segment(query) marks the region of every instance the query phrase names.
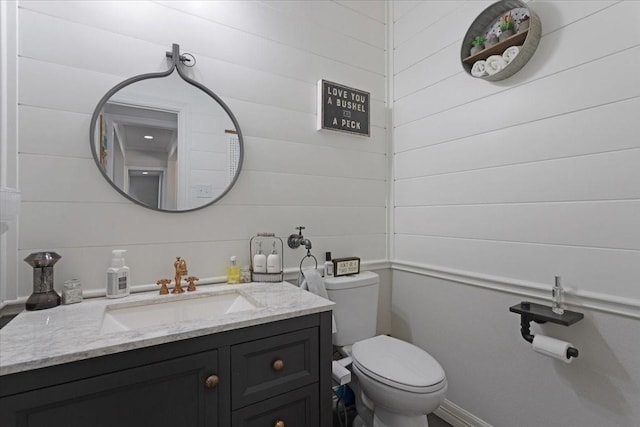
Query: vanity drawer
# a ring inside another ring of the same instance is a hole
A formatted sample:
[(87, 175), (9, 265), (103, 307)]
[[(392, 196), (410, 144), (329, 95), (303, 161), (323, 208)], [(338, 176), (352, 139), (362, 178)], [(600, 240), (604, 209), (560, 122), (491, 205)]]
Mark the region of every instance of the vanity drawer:
[(232, 395), (232, 408), (237, 409), (271, 397), (318, 381), (319, 375), (319, 355), (318, 332), (317, 327), (302, 330), (257, 340), (237, 345), (231, 347)]
[(278, 396), (238, 410), (233, 412), (232, 419), (232, 427), (319, 427), (319, 419), (318, 388), (317, 383), (294, 391), (290, 393)]

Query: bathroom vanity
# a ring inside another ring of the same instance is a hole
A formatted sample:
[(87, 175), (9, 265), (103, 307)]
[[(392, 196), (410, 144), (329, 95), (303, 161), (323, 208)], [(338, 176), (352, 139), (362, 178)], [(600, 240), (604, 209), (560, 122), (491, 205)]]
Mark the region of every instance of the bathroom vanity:
[(117, 309), (133, 310), (137, 307), (163, 310), (174, 301), (182, 303), (181, 296), (163, 296), (175, 299), (167, 304), (156, 295), (134, 295), (117, 303), (106, 299), (90, 300), (77, 305), (21, 314), (0, 332), (0, 424), (10, 426), (208, 426), (305, 426), (331, 426), (331, 302), (318, 297), (287, 283), (267, 284), (252, 283), (238, 286), (218, 285), (182, 298), (199, 299), (236, 292), (254, 304), (253, 308), (227, 312), (211, 319), (182, 321), (177, 324), (150, 325), (118, 331), (104, 325), (105, 318)]

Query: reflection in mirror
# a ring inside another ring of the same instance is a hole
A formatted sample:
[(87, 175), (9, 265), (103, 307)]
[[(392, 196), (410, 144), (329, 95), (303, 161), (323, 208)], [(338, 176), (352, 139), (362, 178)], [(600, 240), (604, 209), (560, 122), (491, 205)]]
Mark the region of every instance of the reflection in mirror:
[(97, 163), (103, 174), (117, 190), (135, 202), (151, 208), (166, 211), (185, 211), (197, 209), (214, 202), (227, 192), (236, 180), (240, 170), (242, 159), (242, 137), (237, 128), (235, 119), (228, 108), (207, 92), (187, 82), (178, 73), (174, 72), (166, 76), (146, 75), (112, 93), (98, 105), (92, 121), (92, 149)]

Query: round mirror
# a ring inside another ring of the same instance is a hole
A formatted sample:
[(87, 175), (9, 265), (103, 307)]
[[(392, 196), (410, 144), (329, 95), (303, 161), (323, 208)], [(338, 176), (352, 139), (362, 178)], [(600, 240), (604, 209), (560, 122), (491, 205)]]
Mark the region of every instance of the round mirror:
[(91, 121), (91, 148), (98, 168), (111, 185), (124, 196), (141, 205), (157, 210), (171, 212), (193, 211), (214, 203), (230, 190), (239, 175), (243, 157), (243, 140), (237, 121), (227, 106), (210, 90), (185, 76), (176, 65), (164, 73), (156, 73), (137, 76), (120, 83), (105, 95), (96, 108)]

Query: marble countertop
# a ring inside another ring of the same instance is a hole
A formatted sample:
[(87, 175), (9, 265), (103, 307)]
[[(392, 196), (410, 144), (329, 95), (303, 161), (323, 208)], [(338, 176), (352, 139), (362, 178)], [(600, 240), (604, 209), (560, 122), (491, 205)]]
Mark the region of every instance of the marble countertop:
[[(118, 299), (97, 298), (70, 305), (62, 305), (49, 309), (21, 313), (0, 331), (0, 376), (145, 347), (301, 316), (331, 310), (334, 303), (285, 282), (279, 283), (251, 283), (236, 285), (224, 284), (201, 286), (195, 291), (177, 295), (159, 295), (157, 291), (141, 293)], [(121, 305), (132, 306), (139, 305), (144, 306), (187, 298), (196, 298), (218, 293), (222, 294), (236, 291), (259, 306), (255, 309), (230, 313), (213, 319), (182, 321), (177, 324), (165, 324), (115, 332), (106, 332), (102, 330), (105, 311), (108, 306)]]

